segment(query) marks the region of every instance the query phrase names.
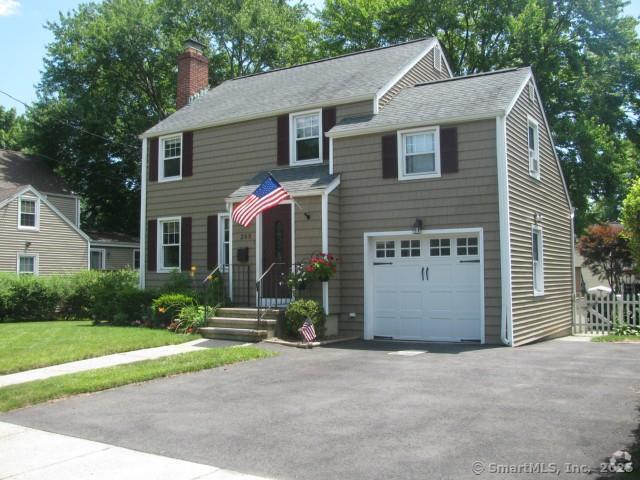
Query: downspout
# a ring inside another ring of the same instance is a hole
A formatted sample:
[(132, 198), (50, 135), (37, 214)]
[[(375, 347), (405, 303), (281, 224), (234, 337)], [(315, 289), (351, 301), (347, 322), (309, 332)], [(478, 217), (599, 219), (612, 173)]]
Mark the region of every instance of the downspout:
[(501, 319), (500, 338), (503, 345), (513, 346), (512, 307), (511, 262), (510, 239), (509, 196), (506, 132), (506, 116), (497, 116), (496, 121), (496, 139), (497, 161), (498, 193), (500, 237), (501, 292)]
[(147, 175), (147, 149), (148, 141), (147, 137), (142, 139), (141, 168), (141, 192), (140, 215), (140, 230), (139, 234), (140, 242), (140, 257), (139, 280), (139, 285), (140, 289), (145, 289), (146, 263), (146, 203)]

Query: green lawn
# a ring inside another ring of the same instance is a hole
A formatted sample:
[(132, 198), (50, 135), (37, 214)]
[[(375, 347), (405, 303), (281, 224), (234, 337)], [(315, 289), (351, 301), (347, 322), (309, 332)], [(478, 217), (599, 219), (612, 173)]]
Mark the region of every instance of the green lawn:
[(590, 341), (597, 342), (640, 342), (640, 336), (628, 335), (616, 335), (610, 334), (612, 335), (606, 335), (593, 337)]
[(110, 354), (158, 346), (183, 343), (201, 337), (193, 335), (179, 335), (165, 330), (129, 327), (95, 326), (89, 321), (49, 321), (38, 322), (0, 323), (0, 375)]
[(73, 395), (94, 392), (129, 384), (147, 381), (156, 378), (206, 369), (248, 360), (273, 356), (274, 353), (254, 347), (237, 346), (224, 348), (206, 349), (152, 360), (148, 360), (112, 367), (71, 374), (0, 388), (0, 412), (6, 411)]

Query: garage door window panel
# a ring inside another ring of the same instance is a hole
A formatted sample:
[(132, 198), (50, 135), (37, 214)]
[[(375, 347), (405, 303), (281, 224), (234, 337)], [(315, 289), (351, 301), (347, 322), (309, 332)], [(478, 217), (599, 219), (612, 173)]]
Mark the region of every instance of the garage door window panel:
[(402, 240), (400, 243), (400, 251), (401, 257), (419, 257), (421, 254), (421, 244), (420, 240)]
[(377, 241), (376, 244), (376, 258), (391, 258), (395, 257), (395, 241)]
[(430, 239), (430, 255), (434, 257), (451, 256), (451, 239)]
[(456, 239), (456, 251), (458, 256), (477, 256), (479, 252), (478, 249), (478, 237), (466, 237)]

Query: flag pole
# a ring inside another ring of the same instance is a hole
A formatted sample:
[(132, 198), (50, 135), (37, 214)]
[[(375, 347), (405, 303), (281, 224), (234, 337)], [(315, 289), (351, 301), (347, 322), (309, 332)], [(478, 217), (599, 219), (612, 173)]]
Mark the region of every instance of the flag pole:
[[(303, 209), (297, 201), (290, 195), (291, 202), (302, 211), (303, 211)], [(272, 171), (270, 171), (269, 170), (268, 175), (279, 184), (279, 182), (275, 178), (272, 173)]]

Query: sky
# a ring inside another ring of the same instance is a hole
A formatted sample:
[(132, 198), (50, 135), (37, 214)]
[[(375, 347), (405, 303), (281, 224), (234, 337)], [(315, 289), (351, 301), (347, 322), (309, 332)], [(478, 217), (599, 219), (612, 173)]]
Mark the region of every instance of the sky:
[[(0, 67), (4, 70), (0, 77), (0, 89), (27, 103), (33, 102), (36, 98), (36, 86), (39, 81), (43, 63), (42, 60), (46, 52), (46, 46), (53, 38), (49, 31), (44, 28), (45, 22), (57, 20), (60, 11), (67, 13), (79, 5), (84, 0), (0, 0)], [(24, 113), (24, 106), (0, 93), (0, 105), (10, 108), (14, 108), (20, 113)], [(625, 10), (628, 15), (640, 17), (640, 0), (632, 0)], [(325, 0), (306, 0), (311, 7), (320, 8)]]

